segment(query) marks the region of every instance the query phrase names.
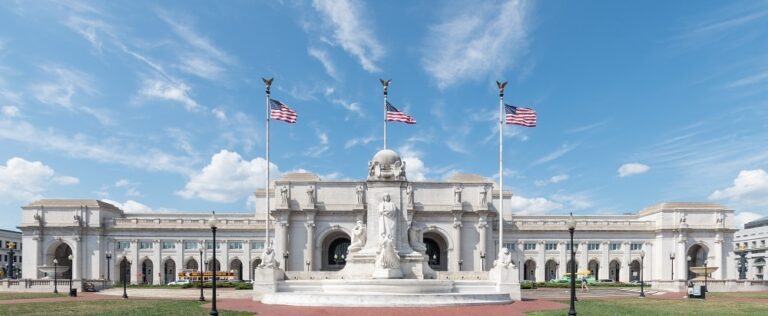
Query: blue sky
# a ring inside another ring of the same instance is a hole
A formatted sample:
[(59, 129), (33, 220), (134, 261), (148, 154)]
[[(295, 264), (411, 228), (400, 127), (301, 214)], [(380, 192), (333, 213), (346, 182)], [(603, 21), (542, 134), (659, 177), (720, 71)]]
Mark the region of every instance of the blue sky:
[(710, 201), (736, 208), (740, 222), (768, 214), (768, 1), (713, 2), (519, 1), (447, 1), (436, 7), (433, 2), (283, 1), (173, 1), (153, 2), (7, 1), (0, 4), (0, 204), (4, 217), (0, 229), (18, 225), (20, 206), (38, 198), (94, 198), (110, 200), (129, 211), (161, 212), (169, 210), (251, 212), (250, 193), (264, 183), (264, 87), (260, 77), (275, 77), (272, 95), (300, 112), (298, 124), (272, 123), (272, 167), (276, 174), (305, 169), (328, 179), (364, 179), (368, 159), (382, 146), (382, 102), (379, 78), (392, 79), (389, 102), (417, 118), (417, 125), (390, 124), (389, 145), (406, 159), (410, 180), (442, 180), (456, 173), (475, 173), (497, 180), (496, 80), (508, 80), (506, 103), (535, 108), (539, 115), (538, 128), (505, 127), (505, 188), (514, 192), (513, 209), (521, 214), (617, 214), (632, 212), (661, 201)]

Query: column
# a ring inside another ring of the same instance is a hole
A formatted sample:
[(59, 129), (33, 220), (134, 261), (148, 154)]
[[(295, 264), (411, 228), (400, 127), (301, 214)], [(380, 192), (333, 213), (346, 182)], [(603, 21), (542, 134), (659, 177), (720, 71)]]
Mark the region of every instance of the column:
[(222, 239), (222, 247), (221, 256), (220, 263), (221, 267), (220, 271), (227, 272), (231, 271), (230, 270), (229, 261), (230, 261), (229, 254), (229, 241), (228, 239), (224, 239), (223, 241)]
[(251, 240), (243, 240), (244, 254), (244, 260), (247, 262), (243, 262), (243, 278), (247, 278), (249, 280), (253, 280), (253, 269), (256, 268), (251, 266), (252, 264), (253, 258), (251, 258)]
[(479, 251), (478, 256), (484, 255), (485, 257), (484, 261), (481, 257), (480, 265), (474, 271), (482, 271), (487, 270), (488, 262), (493, 260), (491, 256), (487, 252), (487, 239), (486, 230), (487, 224), (482, 221), (482, 216), (480, 222), (476, 226), (477, 230), (479, 234), (479, 240), (478, 247)]
[(589, 260), (588, 253), (588, 246), (586, 241), (582, 241), (580, 242), (579, 243), (578, 249), (580, 252), (577, 258), (578, 262), (577, 269), (576, 273), (577, 272), (581, 270), (588, 270), (588, 264)]
[(131, 241), (133, 252), (133, 257), (130, 264), (130, 284), (138, 284), (139, 265), (139, 249), (138, 240), (133, 240)]
[(176, 251), (175, 270), (174, 272), (175, 274), (173, 279), (178, 280), (179, 273), (184, 269), (185, 253), (183, 247), (183, 240), (176, 240)]
[(285, 271), (289, 271), (288, 263), (289, 261), (285, 255), (285, 254), (289, 254), (288, 249), (289, 251), (288, 242), (289, 241), (288, 236), (289, 228), (290, 224), (287, 222), (277, 222), (276, 228), (279, 228), (278, 236), (277, 241), (277, 246), (275, 250), (277, 257), (278, 255), (277, 261), (282, 259), (283, 263), (282, 265)]
[(567, 249), (569, 241), (564, 241), (566, 242), (561, 241), (558, 245), (559, 255), (557, 278), (563, 277), (567, 271), (567, 265), (569, 258), (570, 260), (569, 252)]
[(453, 226), (454, 230), (454, 234), (453, 238), (454, 240), (453, 255), (450, 265), (453, 271), (460, 271), (461, 269), (459, 264), (459, 260), (463, 260), (462, 251), (462, 236), (461, 232), (462, 226), (461, 218), (462, 214), (461, 212), (453, 212), (454, 219)]
[(677, 240), (677, 247), (675, 263), (675, 280), (687, 280), (688, 276), (687, 265), (688, 265), (687, 258), (687, 246), (686, 237), (681, 233), (680, 233)]
[(654, 273), (655, 271), (653, 263), (655, 258), (654, 254), (654, 250), (653, 243), (649, 242), (645, 242), (643, 249), (645, 253), (645, 256), (642, 269), (643, 273), (643, 278), (644, 282), (649, 282), (656, 279)]
[(598, 275), (598, 280), (609, 279), (610, 263), (610, 241), (603, 241), (601, 244), (601, 254), (600, 265)]
[(536, 257), (536, 263), (535, 276), (536, 282), (543, 282), (546, 280), (545, 275), (546, 271), (545, 267), (546, 263), (545, 254), (545, 241), (538, 241), (536, 249), (537, 252)]
[(720, 267), (711, 274), (712, 279), (716, 279), (720, 280), (723, 279), (724, 272), (726, 269), (726, 263), (725, 259), (723, 255), (724, 253), (723, 249), (724, 245), (721, 233), (717, 232), (715, 235), (713, 254), (714, 259), (712, 260), (713, 262), (709, 264), (712, 266)]
[(79, 280), (81, 277), (81, 268), (82, 262), (81, 258), (83, 255), (81, 252), (81, 239), (79, 236), (75, 236), (72, 240), (73, 247), (72, 252), (73, 257), (72, 264), (72, 276), (73, 280)]
[(153, 263), (152, 272), (153, 273), (152, 280), (152, 285), (159, 285), (163, 284), (163, 279), (162, 281), (164, 271), (163, 260), (161, 253), (162, 246), (160, 240), (153, 240), (153, 246), (154, 258), (152, 259)]
[(309, 263), (309, 267), (310, 271), (314, 270), (314, 237), (315, 225), (314, 221), (310, 222), (306, 222), (305, 225), (307, 233), (306, 247), (305, 262), (308, 260), (310, 264)]
[(630, 266), (631, 262), (630, 249), (630, 242), (624, 241), (626, 242), (622, 242), (622, 254), (623, 252), (621, 267), (619, 277), (620, 282), (629, 282), (630, 278)]

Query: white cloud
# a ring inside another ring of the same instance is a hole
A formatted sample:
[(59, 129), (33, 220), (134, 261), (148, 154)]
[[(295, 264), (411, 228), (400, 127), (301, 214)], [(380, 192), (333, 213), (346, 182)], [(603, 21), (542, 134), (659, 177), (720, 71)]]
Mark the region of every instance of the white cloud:
[(121, 209), (126, 213), (150, 213), (157, 212), (150, 207), (136, 201), (132, 200), (127, 200), (126, 202), (122, 203), (115, 201), (107, 199), (103, 199), (104, 202), (111, 204)]
[(738, 229), (742, 229), (744, 225), (745, 224), (752, 221), (762, 218), (763, 216), (760, 214), (755, 213), (751, 212), (745, 212), (741, 211), (743, 212), (736, 212), (735, 216), (734, 217), (734, 224)]
[(9, 117), (15, 117), (19, 116), (20, 112), (19, 108), (15, 106), (3, 106), (1, 110), (0, 111), (4, 116)]
[(569, 179), (569, 175), (565, 174), (561, 174), (563, 175), (556, 175), (547, 180), (538, 180), (534, 182), (536, 186), (545, 186), (549, 184), (554, 184), (559, 183), (565, 181)]
[(0, 199), (23, 202), (27, 202), (41, 198), (41, 194), (49, 187), (51, 183), (62, 185), (70, 185), (78, 183), (79, 179), (69, 176), (55, 176), (55, 170), (39, 161), (28, 161), (22, 158), (14, 157), (6, 161), (5, 165), (0, 165)]
[[(177, 191), (176, 194), (187, 199), (194, 198), (217, 202), (230, 203), (246, 197), (264, 184), (266, 176), (265, 160), (259, 157), (250, 161), (244, 160), (238, 153), (223, 150), (212, 156), (210, 163), (201, 170), (191, 176), (184, 189)], [(273, 175), (278, 176), (278, 167), (270, 162), (270, 171)]]
[(340, 99), (336, 99), (332, 101), (332, 102), (341, 106), (345, 109), (351, 113), (354, 113), (361, 117), (365, 116), (358, 102), (350, 102)]
[(401, 159), (405, 162), (406, 166), (406, 175), (409, 180), (414, 181), (423, 181), (427, 179), (427, 174), (429, 170), (425, 165), (421, 157), (421, 153), (413, 149), (411, 145), (407, 144), (399, 148), (399, 154), (401, 155)]
[(768, 173), (762, 169), (757, 169), (753, 170), (744, 170), (740, 171), (737, 177), (733, 181), (733, 186), (720, 190), (714, 191), (708, 198), (716, 200), (726, 199), (746, 205), (751, 206), (764, 206), (768, 205)]
[(221, 121), (225, 121), (227, 120), (227, 116), (225, 112), (221, 109), (216, 108), (211, 110), (214, 115), (217, 119)]
[(236, 62), (235, 58), (230, 55), (223, 50), (217, 47), (207, 38), (198, 34), (194, 29), (194, 27), (190, 24), (183, 23), (172, 17), (170, 13), (166, 12), (160, 12), (159, 16), (171, 27), (171, 29), (189, 45), (211, 57), (221, 62), (229, 64), (233, 64)]
[(379, 138), (377, 138), (373, 136), (370, 136), (366, 137), (359, 137), (350, 139), (346, 141), (344, 148), (348, 149), (357, 145), (366, 145), (378, 139)]
[(308, 156), (317, 158), (321, 156), (327, 152), (330, 148), (329, 144), (329, 140), (326, 132), (316, 128), (316, 135), (318, 138), (318, 143), (314, 146), (309, 147), (304, 154)]
[(470, 153), (466, 147), (468, 147), (466, 145), (461, 143), (455, 140), (445, 141), (446, 146), (452, 151), (463, 154), (468, 154)]
[(188, 54), (180, 57), (182, 63), (177, 67), (181, 70), (189, 74), (195, 75), (210, 80), (217, 80), (221, 78), (225, 69), (219, 64), (207, 57), (193, 54)]
[(308, 50), (308, 54), (316, 59), (321, 63), (325, 70), (328, 75), (334, 79), (339, 80), (339, 75), (337, 70), (327, 51), (323, 49), (311, 47)]
[(522, 1), (506, 1), (504, 2), (484, 2), (473, 4), (471, 10), (466, 10), (466, 4), (455, 7), (442, 17), (442, 22), (430, 27), (427, 47), (423, 53), (422, 62), (424, 69), (436, 80), (439, 88), (445, 88), (463, 79), (472, 78), (479, 80), (487, 76), (501, 73), (514, 63), (527, 49), (529, 11), (527, 3)]
[(139, 197), (143, 195), (137, 190), (138, 183), (135, 183), (126, 179), (120, 179), (113, 185), (117, 188), (121, 188), (126, 190), (125, 193), (126, 196)]
[(533, 165), (537, 165), (555, 160), (563, 156), (577, 147), (577, 145), (563, 144), (556, 150), (540, 158), (533, 162)]
[(618, 170), (619, 177), (624, 177), (633, 175), (640, 174), (647, 172), (650, 168), (649, 166), (644, 164), (638, 163), (626, 163), (621, 166)]
[(103, 43), (102, 35), (106, 35), (109, 37), (114, 37), (112, 27), (108, 24), (100, 20), (81, 16), (74, 16), (69, 16), (67, 20), (62, 23), (85, 38), (97, 51), (102, 51)]
[(547, 214), (555, 210), (559, 210), (563, 208), (563, 204), (541, 197), (531, 198), (527, 198), (515, 195), (511, 199), (511, 209), (514, 214), (523, 215), (542, 215)]
[(334, 43), (339, 45), (350, 54), (357, 58), (363, 69), (369, 72), (377, 72), (381, 69), (375, 64), (385, 55), (385, 49), (378, 41), (373, 31), (366, 22), (366, 18), (363, 11), (362, 4), (356, 1), (344, 0), (313, 0), (313, 6), (322, 16), (327, 24), (331, 25), (333, 29), (333, 39)]
[(149, 79), (144, 80), (143, 87), (140, 91), (141, 95), (148, 97), (178, 102), (184, 105), (187, 110), (191, 111), (195, 111), (202, 108), (190, 95), (191, 88), (183, 82), (174, 82), (157, 79)]

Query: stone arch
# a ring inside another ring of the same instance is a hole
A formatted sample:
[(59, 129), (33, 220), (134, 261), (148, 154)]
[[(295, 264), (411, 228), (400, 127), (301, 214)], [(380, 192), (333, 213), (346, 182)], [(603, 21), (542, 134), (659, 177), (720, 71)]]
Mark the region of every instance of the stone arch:
[(690, 246), (686, 253), (686, 269), (689, 280), (693, 278), (697, 275), (689, 270), (692, 267), (704, 267), (704, 261), (707, 260), (710, 248), (703, 242), (699, 242)]
[(640, 278), (641, 268), (641, 264), (640, 260), (636, 259), (629, 264), (630, 274), (630, 282), (639, 282)]
[(230, 270), (233, 274), (234, 279), (238, 281), (243, 280), (243, 266), (242, 261), (236, 257), (231, 260), (229, 264)]
[(545, 281), (549, 281), (558, 278), (558, 271), (559, 263), (554, 259), (549, 259), (545, 264)]
[(428, 263), (431, 268), (436, 271), (448, 271), (448, 240), (442, 233), (435, 229), (426, 231), (423, 235), (423, 241), (426, 245), (426, 249), (425, 253), (428, 258)]
[(131, 263), (125, 256), (119, 258), (119, 269), (118, 269), (120, 276), (116, 279), (118, 279), (120, 283), (129, 283), (132, 281), (130, 280), (131, 274)]
[(217, 272), (221, 271), (221, 267), (220, 263), (218, 259), (209, 258), (206, 263), (206, 271)]
[(153, 284), (154, 278), (154, 264), (152, 260), (147, 257), (143, 257), (139, 265), (140, 271), (139, 283), (144, 284)]
[(184, 270), (186, 270), (199, 271), (200, 267), (198, 260), (191, 256), (189, 256), (185, 259), (184, 266)]
[[(339, 234), (345, 234), (349, 239), (351, 235), (351, 231), (345, 228), (338, 225), (334, 225), (324, 229), (316, 235), (318, 236), (315, 243), (315, 247), (322, 249), (324, 244), (328, 237)], [(370, 242), (372, 241), (367, 241)]]
[(343, 268), (346, 263), (347, 249), (351, 241), (350, 234), (346, 231), (342, 229), (331, 229), (326, 232), (322, 240), (320, 240), (321, 258), (321, 271), (337, 271)]
[(614, 259), (610, 261), (609, 266), (609, 278), (615, 282), (619, 282), (619, 278), (621, 270), (621, 264), (620, 260), (616, 259)]
[(599, 259), (593, 258), (588, 262), (588, 266), (587, 268), (590, 272), (592, 277), (598, 280), (600, 265)]
[(255, 269), (260, 265), (262, 261), (260, 258), (255, 258), (257, 259), (252, 260), (252, 263), (250, 271), (250, 279), (253, 280), (254, 278), (254, 269)]
[(523, 266), (524, 274), (523, 273), (524, 280), (529, 281), (536, 281), (535, 273), (536, 271), (536, 267), (537, 265), (535, 260), (531, 259), (527, 259), (524, 264)]
[(69, 258), (69, 254), (74, 256), (73, 247), (67, 242), (59, 239), (55, 239), (49, 244), (47, 248), (45, 260), (45, 264), (49, 266), (54, 266), (54, 258), (58, 262), (57, 266), (59, 267), (58, 271), (59, 278), (69, 279), (71, 275), (73, 266), (72, 262)]
[[(572, 260), (570, 259), (569, 258), (566, 264), (566, 273), (571, 273), (571, 266)], [(575, 272), (578, 272), (580, 267), (579, 268), (579, 263), (577, 259), (575, 262), (574, 260), (575, 265), (574, 263), (575, 268)]]
[(176, 281), (177, 276), (176, 275), (176, 263), (174, 259), (170, 257), (166, 257), (162, 264), (163, 269), (162, 270), (163, 284), (167, 284), (171, 282)]

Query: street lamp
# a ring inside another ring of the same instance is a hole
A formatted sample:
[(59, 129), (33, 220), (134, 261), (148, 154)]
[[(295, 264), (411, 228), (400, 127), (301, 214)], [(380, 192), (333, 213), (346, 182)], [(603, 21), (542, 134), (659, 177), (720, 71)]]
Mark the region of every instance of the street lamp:
[(199, 247), (200, 259), (199, 271), (200, 271), (199, 277), (200, 293), (199, 301), (205, 301), (203, 290), (203, 252), (205, 248), (203, 246)]
[(640, 296), (641, 298), (645, 298), (644, 289), (643, 270), (644, 268), (644, 262), (645, 252), (643, 249), (640, 254), (641, 261), (640, 270), (640, 279), (641, 289)]
[(481, 271), (484, 271), (485, 265), (485, 260), (486, 256), (485, 252), (481, 251), (480, 253), (481, 263)]
[(58, 293), (57, 286), (58, 281), (57, 276), (57, 274), (58, 260), (56, 259), (53, 260), (54, 266), (54, 293)]
[(68, 257), (68, 258), (70, 262), (71, 269), (70, 270), (69, 295), (70, 297), (74, 297), (72, 290), (73, 276), (74, 265), (73, 262), (73, 256), (71, 253)]
[(570, 217), (567, 223), (568, 228), (570, 235), (570, 255), (571, 259), (570, 264), (570, 293), (570, 308), (568, 314), (569, 316), (573, 316), (577, 315), (575, 308), (576, 293), (575, 286), (575, 254), (573, 238), (576, 224), (572, 213), (570, 213)]
[(311, 271), (310, 270), (310, 265), (311, 263), (309, 259), (308, 258), (305, 262), (305, 263), (307, 267), (307, 272)]
[(704, 292), (708, 292), (707, 285), (708, 278), (708, 274), (707, 270), (708, 260), (705, 259), (704, 262), (705, 273)]
[(106, 253), (107, 265), (107, 271), (108, 269), (107, 277), (107, 281), (110, 281), (111, 269), (110, 265), (110, 261), (112, 257), (112, 254), (109, 252)]
[(216, 233), (218, 222), (216, 218), (215, 212), (214, 211), (211, 218), (209, 221), (209, 225), (211, 229), (212, 233), (213, 241), (213, 249), (212, 254), (213, 268), (212, 293), (212, 305), (211, 310), (209, 314), (212, 316), (217, 316), (218, 312), (216, 306), (217, 299), (216, 296), (216, 281), (217, 277), (216, 256)]
[(669, 257), (671, 261), (671, 280), (674, 281), (674, 266), (675, 254), (674, 252), (670, 252), (669, 255)]
[(743, 243), (739, 248), (738, 255), (739, 253), (739, 270), (738, 268), (739, 274), (739, 279), (742, 280), (746, 279), (747, 266), (746, 255), (747, 254), (746, 247)]
[(458, 262), (459, 267), (459, 271), (463, 270), (462, 269), (463, 261), (463, 259), (459, 259)]
[(122, 298), (124, 299), (128, 299), (127, 290), (127, 284), (129, 280), (130, 276), (130, 267), (131, 261), (124, 255), (122, 258), (124, 269), (125, 267), (125, 272), (123, 276), (123, 294)]

